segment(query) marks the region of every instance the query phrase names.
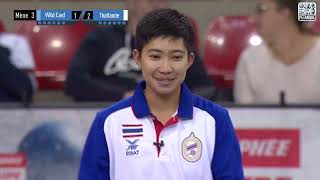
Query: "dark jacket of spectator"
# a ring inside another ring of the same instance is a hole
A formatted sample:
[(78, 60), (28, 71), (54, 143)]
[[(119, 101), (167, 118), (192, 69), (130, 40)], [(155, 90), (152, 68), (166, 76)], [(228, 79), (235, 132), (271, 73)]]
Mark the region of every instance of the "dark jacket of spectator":
[(33, 89), (31, 81), (27, 74), (13, 65), (10, 61), (10, 50), (4, 47), (0, 46), (0, 102), (17, 101), (30, 101), (32, 98), (33, 93)]

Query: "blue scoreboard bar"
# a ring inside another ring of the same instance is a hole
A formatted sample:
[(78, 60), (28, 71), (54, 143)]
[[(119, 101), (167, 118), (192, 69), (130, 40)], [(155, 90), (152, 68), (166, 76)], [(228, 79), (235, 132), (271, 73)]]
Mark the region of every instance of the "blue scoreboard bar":
[(14, 10), (14, 20), (36, 20), (38, 25), (57, 25), (72, 24), (78, 21), (83, 21), (86, 23), (102, 25), (125, 25), (128, 20), (128, 10), (111, 9), (107, 10), (72, 10), (50, 9), (41, 9), (37, 10)]

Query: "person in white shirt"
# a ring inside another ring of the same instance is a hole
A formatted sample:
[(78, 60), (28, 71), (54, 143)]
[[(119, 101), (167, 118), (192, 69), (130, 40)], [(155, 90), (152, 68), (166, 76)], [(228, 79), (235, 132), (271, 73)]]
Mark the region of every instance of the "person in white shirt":
[(0, 101), (31, 101), (33, 92), (37, 89), (37, 84), (35, 78), (34, 72), (35, 66), (32, 51), (27, 39), (22, 36), (12, 33), (2, 32), (0, 35), (1, 61), (0, 73), (1, 77), (0, 82)]
[(35, 66), (34, 59), (31, 47), (27, 39), (24, 37), (20, 35), (14, 33), (10, 33), (4, 32), (0, 34), (0, 45), (9, 49), (10, 51), (10, 60), (13, 65), (19, 69), (27, 73), (32, 83), (33, 89), (36, 90), (37, 88), (37, 81), (36, 81), (34, 72), (35, 70)]
[(35, 67), (34, 60), (31, 48), (27, 40), (27, 39), (22, 36), (12, 33), (8, 33), (4, 32), (6, 33), (0, 33), (0, 44), (3, 46), (8, 48), (11, 52), (10, 60), (17, 68), (25, 70), (29, 70), (33, 71)]
[(242, 53), (236, 70), (234, 92), (235, 102), (245, 104), (276, 104), (281, 103), (298, 104), (311, 104), (320, 103), (320, 38), (311, 32), (303, 22), (297, 20), (298, 14), (297, 8), (300, 0), (260, 0), (254, 17), (256, 24), (257, 31), (265, 42), (256, 47), (249, 47)]

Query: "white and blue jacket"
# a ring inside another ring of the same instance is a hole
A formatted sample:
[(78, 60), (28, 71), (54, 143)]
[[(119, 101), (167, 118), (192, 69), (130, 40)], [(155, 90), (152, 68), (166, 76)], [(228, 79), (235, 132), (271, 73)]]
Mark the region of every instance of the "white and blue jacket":
[(121, 101), (97, 113), (96, 117), (93, 123), (85, 145), (82, 157), (78, 180), (142, 180), (146, 179), (167, 180), (244, 180), (240, 148), (231, 120), (226, 109), (191, 93), (186, 84), (182, 84), (180, 101), (177, 113), (178, 121), (163, 129), (159, 135), (157, 144), (160, 149), (159, 155), (155, 144), (157, 136), (151, 114), (144, 95), (145, 82), (141, 82), (137, 87), (132, 97)]

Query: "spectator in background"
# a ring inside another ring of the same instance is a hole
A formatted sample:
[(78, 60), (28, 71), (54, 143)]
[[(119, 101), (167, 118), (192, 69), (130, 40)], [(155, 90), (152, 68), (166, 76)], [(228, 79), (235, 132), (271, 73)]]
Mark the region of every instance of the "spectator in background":
[[(93, 31), (88, 33), (86, 37), (81, 44), (69, 67), (65, 87), (65, 91), (68, 95), (72, 96), (74, 100), (81, 101), (116, 101), (131, 95), (134, 88), (142, 78), (140, 69), (132, 59), (132, 51), (134, 48), (134, 35), (137, 23), (145, 13), (155, 8), (163, 7), (167, 6), (167, 1), (157, 2), (160, 0), (126, 0), (125, 5), (128, 10), (129, 16), (129, 20), (127, 26), (109, 26), (105, 28), (98, 28)], [(213, 95), (214, 89), (200, 61), (198, 55), (196, 61), (190, 70), (186, 81), (190, 88), (202, 95), (207, 97)]]
[(240, 58), (236, 71), (234, 95), (237, 103), (269, 103), (276, 104), (283, 101), (289, 103), (320, 103), (320, 41), (319, 37), (312, 33), (303, 22), (297, 20), (297, 9), (299, 0), (260, 0), (254, 17), (256, 22), (257, 30), (265, 42), (257, 47), (250, 47), (243, 52)]
[(8, 33), (2, 32), (4, 33), (0, 33), (0, 101), (31, 101), (33, 93), (37, 87), (34, 74), (34, 64), (32, 52), (30, 46), (25, 38), (16, 34)]

